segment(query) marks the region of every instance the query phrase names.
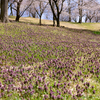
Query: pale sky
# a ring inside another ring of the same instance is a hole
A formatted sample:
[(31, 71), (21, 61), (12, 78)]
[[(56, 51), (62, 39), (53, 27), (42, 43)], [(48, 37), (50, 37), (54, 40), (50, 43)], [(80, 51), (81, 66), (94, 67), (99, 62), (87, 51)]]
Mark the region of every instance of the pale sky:
[[(26, 17), (29, 16), (24, 13), (25, 14), (21, 17)], [(45, 14), (43, 14), (42, 19), (45, 19)], [(10, 15), (10, 9), (8, 9), (8, 15)], [(100, 4), (100, 0), (96, 0), (99, 2)], [(83, 17), (83, 21), (84, 23), (84, 19)], [(51, 19), (52, 21), (52, 18)]]

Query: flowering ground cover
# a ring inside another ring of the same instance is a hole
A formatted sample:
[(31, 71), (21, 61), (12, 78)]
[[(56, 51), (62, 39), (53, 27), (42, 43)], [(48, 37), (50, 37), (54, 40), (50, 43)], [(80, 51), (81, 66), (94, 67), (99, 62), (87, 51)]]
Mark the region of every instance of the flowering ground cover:
[(100, 100), (100, 35), (91, 34), (91, 32), (83, 31), (85, 32), (80, 32), (76, 30), (74, 31), (68, 30), (63, 28), (59, 28), (47, 26), (45, 26), (29, 25), (21, 23), (12, 23), (4, 24), (0, 23), (0, 100)]

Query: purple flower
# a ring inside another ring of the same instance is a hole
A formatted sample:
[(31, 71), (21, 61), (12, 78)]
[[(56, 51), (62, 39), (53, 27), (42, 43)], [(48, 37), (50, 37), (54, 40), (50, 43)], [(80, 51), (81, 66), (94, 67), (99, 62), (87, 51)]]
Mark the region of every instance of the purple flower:
[(83, 81), (81, 82), (84, 82), (84, 79), (83, 78), (79, 80)]
[(93, 89), (94, 87), (95, 86), (90, 87)]
[(77, 99), (75, 95), (72, 96), (74, 97), (72, 98)]
[(59, 95), (57, 95), (57, 99), (60, 99), (62, 97)]
[(68, 86), (70, 86), (70, 83), (68, 83)]
[(89, 81), (88, 83), (87, 81), (86, 84), (89, 88), (90, 84)]
[(44, 95), (44, 98), (47, 99), (48, 97), (48, 95)]
[(93, 90), (93, 94), (95, 94), (95, 90)]
[(46, 92), (48, 91), (48, 87), (46, 85), (44, 88)]
[(56, 96), (52, 95), (52, 99), (55, 100), (56, 98)]
[(33, 87), (31, 83), (28, 88), (29, 89), (31, 90)]
[(60, 84), (59, 82), (57, 85), (57, 88), (59, 88)]
[(12, 94), (9, 94), (8, 97), (12, 96)]
[(81, 97), (83, 95), (81, 93), (77, 93), (77, 97)]
[(32, 90), (31, 93), (32, 96), (35, 91), (33, 90)]

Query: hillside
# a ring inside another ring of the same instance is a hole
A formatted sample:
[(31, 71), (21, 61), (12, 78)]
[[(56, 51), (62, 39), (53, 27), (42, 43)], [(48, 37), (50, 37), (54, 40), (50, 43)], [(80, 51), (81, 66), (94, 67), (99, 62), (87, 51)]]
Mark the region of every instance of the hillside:
[[(70, 30), (66, 28), (47, 26), (42, 26), (30, 24), (19, 22), (13, 22), (11, 23), (0, 23), (0, 100), (100, 100), (100, 45), (100, 35), (96, 35), (94, 34), (90, 31), (81, 31), (76, 29)], [(19, 21), (28, 22), (30, 18), (21, 18), (21, 20)], [(74, 26), (75, 25), (78, 27), (79, 24), (67, 23)], [(33, 20), (36, 21), (36, 19)]]

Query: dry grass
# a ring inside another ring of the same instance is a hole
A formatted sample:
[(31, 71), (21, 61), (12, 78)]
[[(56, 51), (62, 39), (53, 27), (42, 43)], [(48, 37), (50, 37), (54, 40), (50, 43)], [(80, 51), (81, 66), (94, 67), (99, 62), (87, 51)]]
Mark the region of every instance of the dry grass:
[[(83, 24), (76, 23), (64, 22), (60, 22), (60, 26), (69, 27), (67, 28), (81, 29), (85, 29), (99, 31), (100, 29), (100, 23), (81, 23)], [(28, 23), (26, 22), (30, 23), (37, 24), (39, 23), (39, 19), (37, 18), (25, 17), (21, 17), (20, 20), (20, 22), (25, 22)], [(46, 20), (42, 19), (42, 24), (51, 25), (53, 24), (52, 20)], [(12, 17), (8, 19), (13, 20), (16, 19), (14, 18), (16, 17)]]

